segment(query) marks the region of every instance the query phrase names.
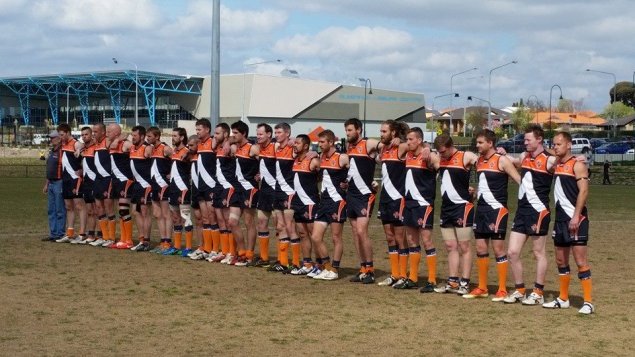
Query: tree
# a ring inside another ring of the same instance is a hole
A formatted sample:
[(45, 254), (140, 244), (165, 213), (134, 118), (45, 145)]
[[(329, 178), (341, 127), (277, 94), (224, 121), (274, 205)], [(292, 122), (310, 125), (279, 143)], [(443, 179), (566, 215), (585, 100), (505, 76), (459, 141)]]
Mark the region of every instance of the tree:
[(545, 106), (543, 101), (539, 100), (529, 99), (526, 103), (526, 107), (530, 108), (535, 111), (547, 111), (548, 109), (549, 108)]
[(612, 87), (609, 92), (611, 102), (613, 102), (613, 94), (616, 87), (617, 89), (615, 99), (616, 101), (621, 102), (630, 107), (635, 107), (635, 84), (629, 81), (617, 82), (616, 86)]
[(478, 107), (473, 111), (469, 111), (466, 115), (465, 121), (467, 126), (472, 130), (472, 133), (478, 131), (482, 130), (483, 128), (487, 126), (487, 110), (482, 107)]
[(524, 132), (525, 128), (533, 121), (534, 117), (533, 113), (531, 112), (529, 108), (522, 106), (521, 105), (518, 109), (511, 114), (511, 121), (512, 125), (517, 133), (520, 132)]
[(616, 119), (624, 117), (635, 114), (635, 108), (628, 106), (621, 101), (617, 101), (617, 102), (607, 105), (604, 109), (603, 113), (600, 114), (600, 118), (601, 117), (608, 120), (612, 119)]
[(563, 113), (567, 113), (574, 112), (574, 104), (572, 100), (566, 99), (560, 99), (557, 105), (555, 112)]

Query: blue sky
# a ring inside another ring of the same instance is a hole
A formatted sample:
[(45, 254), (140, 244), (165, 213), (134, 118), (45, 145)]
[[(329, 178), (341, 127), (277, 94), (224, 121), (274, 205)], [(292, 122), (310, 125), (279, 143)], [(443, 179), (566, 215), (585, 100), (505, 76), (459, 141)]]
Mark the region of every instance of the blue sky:
[[(462, 95), (453, 105), (464, 105), (467, 95), (488, 98), (489, 69), (513, 60), (519, 62), (492, 72), (492, 105), (502, 107), (534, 94), (548, 106), (550, 89), (554, 83), (562, 87), (564, 97), (580, 102), (580, 107), (600, 111), (609, 101), (608, 91), (614, 82), (612, 76), (585, 72), (586, 68), (615, 73), (618, 81), (630, 81), (635, 70), (635, 49), (628, 34), (635, 33), (635, 7), (627, 0), (590, 1), (576, 0), (549, 1), (545, 0), (476, 0), (467, 2), (459, 0), (398, 0), (394, 1), (332, 0), (310, 1), (286, 0), (221, 0), (221, 73), (242, 73), (245, 69), (244, 64), (280, 58), (284, 62), (247, 67), (249, 71), (276, 75), (286, 68), (296, 69), (303, 78), (359, 85), (358, 77), (371, 78), (374, 87), (425, 93), (430, 106), (433, 97), (450, 92), (450, 75), (475, 67), (480, 69), (454, 78), (454, 89)], [(210, 68), (211, 0), (0, 0), (0, 54), (3, 60), (0, 76), (121, 69), (127, 61), (138, 63), (139, 69), (184, 74), (207, 75)], [(436, 101), (437, 108), (449, 105), (447, 97)], [(123, 60), (117, 67), (109, 60), (113, 56)]]

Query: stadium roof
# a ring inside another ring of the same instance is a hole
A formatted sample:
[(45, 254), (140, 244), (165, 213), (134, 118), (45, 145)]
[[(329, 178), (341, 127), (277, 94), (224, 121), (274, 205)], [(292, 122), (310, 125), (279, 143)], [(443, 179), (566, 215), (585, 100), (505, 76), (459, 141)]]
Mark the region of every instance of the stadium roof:
[(121, 95), (128, 96), (134, 95), (138, 91), (139, 96), (143, 95), (149, 112), (150, 122), (154, 125), (155, 121), (154, 116), (157, 92), (168, 92), (185, 94), (200, 95), (203, 87), (203, 77), (176, 75), (133, 70), (126, 70), (122, 71), (109, 71), (44, 75), (0, 78), (1, 83), (18, 96), (25, 124), (29, 125), (30, 105), (30, 98), (47, 98), (55, 125), (58, 121), (59, 96), (76, 95), (79, 99), (84, 123), (88, 122), (89, 97), (110, 97), (117, 124), (121, 119)]

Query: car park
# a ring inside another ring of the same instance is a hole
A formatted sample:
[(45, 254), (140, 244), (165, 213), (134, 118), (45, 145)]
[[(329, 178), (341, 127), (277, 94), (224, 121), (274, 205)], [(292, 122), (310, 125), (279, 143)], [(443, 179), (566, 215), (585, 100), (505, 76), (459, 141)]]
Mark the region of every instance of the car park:
[(629, 150), (633, 148), (632, 144), (628, 142), (612, 142), (603, 145), (595, 149), (594, 154), (625, 154)]

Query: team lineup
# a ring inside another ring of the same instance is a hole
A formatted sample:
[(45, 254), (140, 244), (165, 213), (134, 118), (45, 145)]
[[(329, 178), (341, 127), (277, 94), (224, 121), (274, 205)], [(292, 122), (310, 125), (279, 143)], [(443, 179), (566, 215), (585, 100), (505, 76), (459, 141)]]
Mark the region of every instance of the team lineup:
[[(571, 134), (562, 131), (555, 134), (552, 151), (543, 147), (544, 130), (532, 125), (525, 131), (525, 152), (515, 158), (496, 147), (496, 134), (487, 128), (476, 134), (476, 153), (457, 149), (449, 135), (439, 135), (431, 146), (425, 142), (423, 130), (392, 119), (381, 124), (379, 139), (365, 138), (360, 120), (353, 118), (344, 123), (347, 144), (342, 153), (337, 150), (335, 132), (327, 129), (318, 134), (319, 153), (311, 150), (311, 138), (303, 134), (292, 137), (289, 124), (257, 124), (256, 143), (249, 142), (249, 126), (241, 120), (230, 125), (222, 123), (213, 128), (207, 118), (196, 121), (196, 135), (189, 136), (184, 128), (173, 128), (170, 146), (162, 141), (160, 128), (136, 126), (126, 134), (118, 124), (98, 124), (81, 128), (81, 141), (74, 139), (67, 123), (57, 127), (61, 142), (59, 166), (66, 209), (66, 235), (55, 242), (145, 251), (237, 266), (263, 267), (269, 271), (329, 281), (339, 279), (343, 250), (344, 223), (349, 222), (360, 269), (349, 281), (403, 289), (420, 289), (420, 293), (453, 293), (468, 299), (489, 298), (488, 278), (491, 245), (499, 285), (491, 300), (508, 304), (539, 305), (552, 309), (569, 308), (570, 254), (574, 257), (584, 301), (578, 313), (593, 314), (591, 272), (587, 256), (589, 222), (586, 204), (589, 186), (587, 165), (571, 153)], [(368, 230), (378, 195), (377, 216), (383, 226), (390, 265), (389, 276), (376, 281), (373, 249)], [(441, 184), (440, 227), (443, 248), (447, 256), (447, 278), (437, 282), (437, 248), (432, 238), (437, 181)], [(545, 244), (550, 231), (555, 247), (560, 293), (553, 301), (545, 302), (544, 293), (548, 261)], [(536, 262), (536, 275), (532, 289), (525, 288), (521, 251), (528, 241)], [(518, 183), (518, 206), (508, 235), (508, 180)], [(270, 258), (270, 223), (274, 224), (277, 255)], [(153, 248), (150, 244), (153, 218), (157, 225), (160, 243)], [(425, 254), (426, 282), (419, 282), (421, 255)], [(550, 197), (552, 186), (555, 203), (552, 232), (548, 228), (551, 222)], [(478, 283), (470, 286), (475, 249)], [(514, 290), (507, 292), (507, 271), (511, 268)], [(476, 171), (478, 187), (470, 187), (470, 172)], [(374, 180), (376, 165), (381, 165), (381, 185)], [(133, 221), (138, 233), (136, 244), (133, 240)], [(79, 222), (79, 234), (75, 234), (76, 217)], [(333, 244), (325, 242), (328, 230)], [(117, 240), (117, 219), (121, 229)]]

